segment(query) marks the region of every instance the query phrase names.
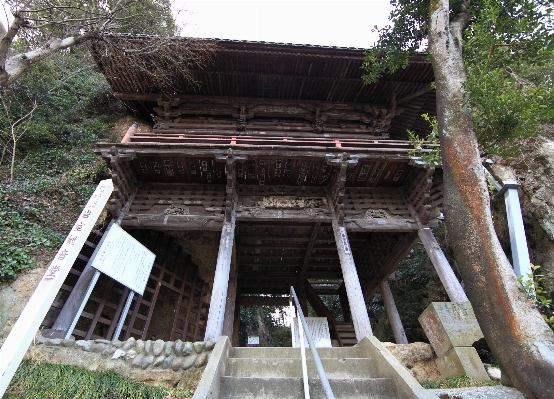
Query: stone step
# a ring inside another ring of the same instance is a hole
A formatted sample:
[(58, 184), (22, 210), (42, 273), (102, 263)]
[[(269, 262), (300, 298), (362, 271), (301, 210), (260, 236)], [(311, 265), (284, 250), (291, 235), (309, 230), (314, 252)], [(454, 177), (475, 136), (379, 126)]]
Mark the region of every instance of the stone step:
[[(275, 358), (273, 359), (261, 358), (250, 359), (246, 358), (231, 358), (227, 360), (226, 375), (237, 377), (276, 377), (281, 378), (302, 376), (302, 364), (300, 358), (288, 359), (290, 358)], [(351, 358), (344, 358), (336, 359), (322, 358), (322, 364), (328, 378), (365, 378), (379, 375), (377, 374), (377, 366), (371, 359)], [(313, 359), (307, 359), (308, 375), (311, 378), (319, 378)]]
[[(292, 399), (304, 399), (303, 378), (275, 378), (239, 377), (223, 376), (220, 382), (220, 398), (231, 399), (250, 399), (269, 398)], [(363, 398), (382, 399), (393, 399), (397, 397), (392, 379), (386, 378), (347, 378), (343, 379), (330, 379), (330, 384), (336, 399), (359, 399)], [(310, 397), (314, 399), (324, 399), (326, 396), (319, 379), (309, 378)]]
[[(230, 348), (229, 357), (232, 358), (284, 358), (300, 358), (300, 348), (280, 347), (238, 347), (234, 348)], [(333, 358), (337, 359), (342, 358), (364, 358), (364, 356), (358, 348), (348, 347), (336, 347), (334, 348), (317, 348), (318, 354), (320, 358)], [(306, 354), (307, 358), (312, 358), (311, 350), (306, 347)]]

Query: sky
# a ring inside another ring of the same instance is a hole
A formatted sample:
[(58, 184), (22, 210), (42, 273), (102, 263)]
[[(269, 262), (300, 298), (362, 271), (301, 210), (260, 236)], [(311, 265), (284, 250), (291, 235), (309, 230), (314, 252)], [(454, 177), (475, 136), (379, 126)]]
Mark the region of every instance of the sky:
[(377, 38), (377, 34), (371, 32), (375, 25), (380, 28), (386, 25), (391, 8), (389, 0), (341, 1), (254, 1), (213, 1), (209, 0), (199, 1), (175, 0), (174, 5), (174, 14), (182, 30), (182, 35), (196, 37), (278, 42), (366, 48), (372, 47)]

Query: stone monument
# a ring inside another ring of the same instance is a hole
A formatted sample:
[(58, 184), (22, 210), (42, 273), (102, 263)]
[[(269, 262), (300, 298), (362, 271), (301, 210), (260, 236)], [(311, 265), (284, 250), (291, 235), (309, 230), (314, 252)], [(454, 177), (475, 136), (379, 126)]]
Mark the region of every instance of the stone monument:
[(434, 302), (427, 307), (418, 319), (437, 355), (436, 364), (443, 378), (459, 374), (466, 374), (473, 378), (484, 380), (490, 379), (472, 343), (484, 338), (476, 319), (470, 302)]

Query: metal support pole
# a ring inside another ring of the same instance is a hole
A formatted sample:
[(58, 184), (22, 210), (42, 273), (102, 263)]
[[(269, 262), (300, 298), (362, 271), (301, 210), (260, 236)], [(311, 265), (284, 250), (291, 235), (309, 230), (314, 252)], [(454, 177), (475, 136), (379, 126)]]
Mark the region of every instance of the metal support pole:
[(118, 340), (120, 334), (123, 327), (124, 322), (129, 311), (132, 301), (134, 297), (134, 291), (130, 290), (123, 310), (119, 320), (115, 331), (113, 336), (112, 341), (114, 341)]
[(396, 306), (394, 300), (388, 281), (382, 281), (379, 285), (380, 290), (385, 306), (390, 324), (395, 338), (396, 344), (408, 344), (408, 342), (400, 317)]
[(303, 377), (304, 385), (304, 393), (305, 399), (310, 399), (309, 386), (308, 380), (307, 365), (306, 355), (305, 351), (304, 330), (300, 316), (300, 310), (297, 314), (297, 318), (300, 346)]
[(291, 285), (291, 295), (297, 310), (298, 314), (299, 324), (303, 324), (302, 325), (306, 332), (305, 335), (303, 331), (299, 331), (299, 338), (301, 343), (304, 342), (304, 335), (308, 341), (309, 346), (312, 353), (313, 359), (321, 381), (322, 386), (325, 392), (328, 399), (335, 399), (333, 392), (328, 379), (323, 368), (321, 361), (311, 335), (309, 328), (302, 311), (297, 297), (293, 287)]
[(483, 168), (488, 181), (499, 191), (497, 197), (504, 197), (507, 215), (512, 255), (514, 270), (517, 276), (522, 276), (524, 280), (528, 280), (532, 274), (530, 258), (524, 229), (519, 198), (517, 190), (520, 186), (516, 181), (510, 180), (506, 180), (503, 185), (497, 182), (490, 172), (485, 168)]
[(505, 202), (508, 222), (510, 239), (514, 270), (517, 276), (522, 276), (526, 281), (532, 273), (529, 253), (524, 229), (518, 192), (519, 183), (512, 181), (506, 181), (504, 185), (498, 194), (498, 196), (503, 194)]

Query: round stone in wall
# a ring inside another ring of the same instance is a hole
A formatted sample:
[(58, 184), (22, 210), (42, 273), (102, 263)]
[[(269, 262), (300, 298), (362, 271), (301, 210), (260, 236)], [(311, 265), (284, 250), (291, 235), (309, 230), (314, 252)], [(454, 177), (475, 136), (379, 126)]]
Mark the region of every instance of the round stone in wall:
[(159, 356), (162, 352), (163, 351), (165, 346), (165, 342), (164, 341), (159, 339), (154, 342), (152, 347), (153, 355), (155, 356)]

